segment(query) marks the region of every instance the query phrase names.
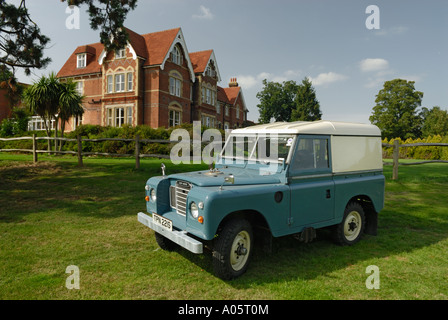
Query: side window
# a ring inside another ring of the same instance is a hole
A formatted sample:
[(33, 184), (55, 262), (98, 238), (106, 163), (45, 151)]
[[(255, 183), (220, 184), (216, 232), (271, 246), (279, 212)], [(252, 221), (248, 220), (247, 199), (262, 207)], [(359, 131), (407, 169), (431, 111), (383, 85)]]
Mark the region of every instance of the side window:
[(305, 172), (310, 171), (327, 171), (330, 169), (329, 152), (329, 139), (327, 138), (318, 137), (312, 138), (313, 137), (308, 138), (300, 137), (293, 160), (291, 164), (291, 171), (293, 174), (305, 171)]

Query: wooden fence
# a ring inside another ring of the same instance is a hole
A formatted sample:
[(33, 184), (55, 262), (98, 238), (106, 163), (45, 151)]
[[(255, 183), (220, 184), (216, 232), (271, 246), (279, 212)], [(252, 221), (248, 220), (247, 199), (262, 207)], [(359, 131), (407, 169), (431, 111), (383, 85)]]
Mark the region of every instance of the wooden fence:
[[(176, 143), (179, 141), (159, 140), (140, 139), (140, 135), (136, 135), (135, 139), (110, 138), (90, 139), (83, 139), (78, 135), (76, 139), (45, 137), (37, 137), (34, 133), (32, 137), (4, 138), (0, 138), (0, 141), (9, 141), (32, 140), (32, 149), (0, 149), (0, 152), (28, 152), (33, 154), (33, 161), (34, 163), (38, 162), (38, 154), (48, 153), (51, 154), (67, 154), (76, 155), (78, 158), (78, 165), (83, 167), (83, 156), (93, 156), (91, 155), (100, 156), (125, 157), (135, 157), (136, 165), (136, 169), (140, 169), (140, 158), (149, 158), (170, 159), (170, 155), (152, 154), (141, 154), (140, 149), (141, 143), (154, 143), (165, 144)], [(106, 141), (135, 142), (135, 154), (117, 154), (111, 153), (89, 152), (82, 152), (82, 142), (103, 142)], [(46, 140), (72, 142), (77, 142), (77, 151), (65, 151), (43, 150), (37, 150), (37, 140)]]
[(392, 180), (398, 180), (398, 169), (399, 165), (416, 165), (430, 163), (448, 163), (448, 161), (442, 160), (433, 160), (423, 161), (408, 163), (399, 163), (399, 148), (412, 147), (425, 146), (444, 147), (448, 147), (448, 143), (425, 143), (403, 144), (399, 144), (399, 140), (394, 140), (394, 144), (389, 144), (383, 143), (383, 147), (393, 148), (393, 175)]
[[(32, 149), (0, 149), (0, 152), (29, 152), (33, 154), (33, 162), (38, 162), (38, 154), (46, 153), (55, 154), (70, 154), (78, 156), (78, 165), (83, 167), (83, 156), (101, 156), (124, 157), (135, 157), (136, 165), (136, 169), (140, 169), (140, 158), (149, 158), (170, 159), (170, 155), (152, 154), (144, 154), (140, 153), (140, 149), (141, 143), (156, 143), (163, 144), (178, 143), (178, 141), (162, 140), (156, 140), (140, 139), (139, 134), (133, 139), (111, 138), (89, 139), (83, 139), (78, 135), (76, 139), (45, 137), (37, 137), (34, 133), (32, 137), (4, 138), (0, 138), (0, 141), (9, 141), (32, 140)], [(88, 152), (82, 152), (82, 142), (103, 142), (106, 141), (135, 142), (135, 154), (118, 154), (110, 153)], [(416, 165), (430, 163), (448, 163), (448, 161), (442, 160), (436, 160), (422, 161), (410, 163), (399, 163), (399, 148), (425, 146), (444, 147), (448, 147), (448, 143), (427, 143), (399, 144), (399, 140), (395, 140), (393, 144), (389, 144), (383, 143), (382, 146), (388, 148), (393, 148), (393, 180), (398, 180), (398, 169), (399, 165)], [(77, 143), (77, 151), (61, 151), (37, 150), (37, 140), (53, 140)]]

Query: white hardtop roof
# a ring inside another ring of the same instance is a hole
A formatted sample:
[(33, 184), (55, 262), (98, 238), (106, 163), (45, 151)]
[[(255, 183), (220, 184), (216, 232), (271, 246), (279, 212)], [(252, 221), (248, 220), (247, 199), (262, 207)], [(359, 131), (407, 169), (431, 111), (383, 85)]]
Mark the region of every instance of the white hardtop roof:
[(302, 134), (325, 135), (337, 135), (360, 136), (376, 136), (380, 137), (381, 133), (378, 127), (370, 124), (343, 122), (320, 120), (321, 121), (308, 122), (304, 121), (292, 122), (281, 122), (257, 125), (245, 128), (233, 130), (231, 134), (255, 134), (266, 133), (289, 134)]

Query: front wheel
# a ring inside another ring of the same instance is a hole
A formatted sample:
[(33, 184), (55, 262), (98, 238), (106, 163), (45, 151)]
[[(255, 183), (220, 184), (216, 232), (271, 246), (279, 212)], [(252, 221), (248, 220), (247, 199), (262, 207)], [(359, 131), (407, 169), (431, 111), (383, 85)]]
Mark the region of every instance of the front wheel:
[(350, 202), (347, 206), (344, 213), (344, 217), (342, 222), (334, 228), (333, 233), (334, 239), (337, 244), (342, 245), (353, 245), (359, 241), (364, 231), (365, 225), (365, 216), (364, 211), (362, 207), (359, 203), (355, 202)]
[(246, 271), (250, 261), (253, 249), (253, 232), (252, 227), (247, 220), (239, 219), (235, 219), (226, 223), (220, 232), (218, 237), (215, 241), (213, 253), (213, 263), (215, 274), (220, 278), (224, 280), (229, 280), (241, 276)]

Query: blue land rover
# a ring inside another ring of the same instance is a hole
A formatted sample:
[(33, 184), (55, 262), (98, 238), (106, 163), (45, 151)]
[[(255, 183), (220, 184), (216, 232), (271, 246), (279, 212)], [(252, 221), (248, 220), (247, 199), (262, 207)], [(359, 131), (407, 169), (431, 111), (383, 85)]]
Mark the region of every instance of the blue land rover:
[(231, 279), (239, 276), (247, 270), (254, 247), (254, 242), (289, 235), (294, 235), (307, 243), (316, 237), (316, 229), (331, 227), (336, 243), (343, 245), (353, 245), (359, 241), (363, 233), (376, 235), (378, 216), (384, 205), (384, 195), (385, 179), (383, 173), (381, 133), (376, 126), (363, 124), (325, 121), (310, 122), (274, 123), (233, 130), (212, 170), (168, 175), (150, 178), (146, 185), (147, 213), (138, 213), (138, 221), (155, 231), (156, 241), (162, 249), (172, 250), (179, 246), (200, 255), (206, 247), (212, 250), (214, 272), (221, 279)]

